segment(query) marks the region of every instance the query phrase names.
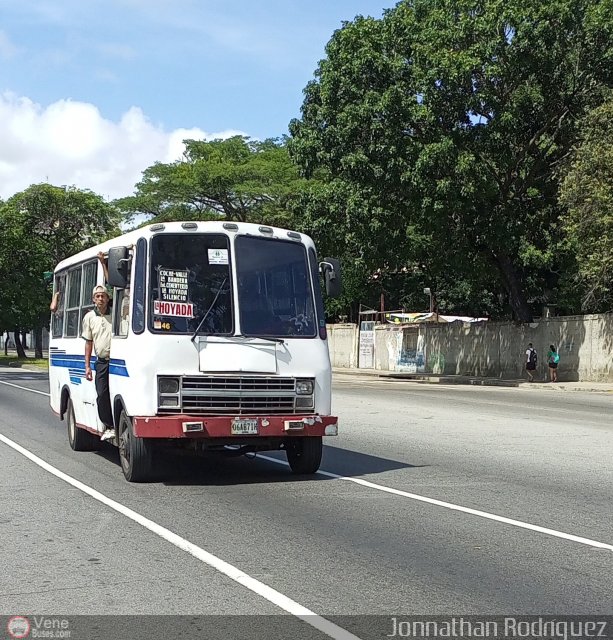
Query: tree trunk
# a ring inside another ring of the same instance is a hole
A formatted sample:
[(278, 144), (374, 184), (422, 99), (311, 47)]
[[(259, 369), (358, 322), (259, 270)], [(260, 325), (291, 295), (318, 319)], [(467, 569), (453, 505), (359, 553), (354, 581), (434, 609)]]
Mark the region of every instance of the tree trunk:
[(20, 330), (14, 330), (13, 334), (18, 358), (24, 359), (27, 358), (25, 351), (21, 342), (20, 335)]
[(42, 327), (35, 329), (34, 339), (35, 341), (35, 359), (43, 359), (43, 331)]
[(4, 344), (4, 355), (7, 356), (8, 356), (8, 344), (10, 337), (10, 333), (8, 330), (6, 333), (6, 338)]
[(28, 349), (27, 340), (27, 331), (22, 331), (21, 334), (21, 340), (24, 350), (26, 350)]
[(534, 320), (526, 299), (514, 265), (507, 254), (501, 252), (494, 254), (494, 258), (499, 269), (508, 292), (511, 306), (517, 320), (524, 323), (529, 323)]

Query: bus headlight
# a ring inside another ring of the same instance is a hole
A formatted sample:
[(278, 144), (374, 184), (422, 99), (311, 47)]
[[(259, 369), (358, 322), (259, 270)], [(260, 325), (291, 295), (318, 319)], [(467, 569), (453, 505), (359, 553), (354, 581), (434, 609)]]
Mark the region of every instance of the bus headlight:
[(159, 393), (164, 394), (177, 394), (179, 391), (179, 380), (175, 378), (160, 378), (158, 382), (159, 389)]
[(296, 393), (299, 395), (309, 395), (313, 394), (314, 386), (314, 381), (311, 379), (297, 379), (296, 382)]

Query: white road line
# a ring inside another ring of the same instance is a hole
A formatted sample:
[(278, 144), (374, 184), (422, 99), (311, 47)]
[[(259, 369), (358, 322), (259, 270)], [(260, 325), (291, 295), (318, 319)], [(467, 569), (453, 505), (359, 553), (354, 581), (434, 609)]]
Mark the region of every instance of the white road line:
[[(366, 487), (426, 503), (469, 514), (537, 532), (598, 548), (613, 551), (613, 544), (604, 543), (575, 535), (532, 524), (451, 503), (446, 502), (388, 487), (357, 478), (343, 476), (321, 470), (316, 473), (332, 478), (351, 482)], [(271, 457), (257, 454), (257, 457), (278, 464), (289, 466), (287, 462)]]
[(243, 572), (236, 567), (217, 557), (160, 525), (59, 470), (4, 435), (0, 434), (0, 441), (53, 475), (135, 522), (191, 555), (292, 615), (332, 638), (340, 640), (361, 640), (341, 627), (320, 616), (281, 593)]
[(30, 391), (30, 392), (42, 395), (49, 397), (50, 394), (46, 392), (43, 392), (26, 387), (3, 381), (0, 381), (0, 384), (12, 387), (23, 390)]

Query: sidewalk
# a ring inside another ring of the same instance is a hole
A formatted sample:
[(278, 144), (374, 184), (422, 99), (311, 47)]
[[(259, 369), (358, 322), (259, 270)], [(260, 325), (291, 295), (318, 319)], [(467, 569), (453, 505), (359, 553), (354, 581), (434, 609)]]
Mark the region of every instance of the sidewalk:
[(515, 387), (527, 388), (537, 390), (598, 392), (605, 393), (613, 393), (613, 382), (562, 382), (554, 383), (539, 381), (531, 383), (524, 379), (506, 379), (456, 375), (417, 374), (369, 369), (343, 368), (333, 368), (333, 375), (345, 375), (376, 378), (383, 380), (399, 380), (421, 384), (469, 385), (478, 386)]

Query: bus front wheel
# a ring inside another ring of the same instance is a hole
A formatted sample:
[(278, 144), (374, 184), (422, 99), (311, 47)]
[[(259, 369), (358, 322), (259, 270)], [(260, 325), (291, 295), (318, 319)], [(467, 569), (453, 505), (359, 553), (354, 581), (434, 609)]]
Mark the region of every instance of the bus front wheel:
[(152, 445), (148, 440), (134, 436), (132, 421), (122, 409), (119, 422), (119, 452), (121, 465), (124, 476), (130, 482), (145, 482), (150, 481), (153, 477), (153, 456)]
[(285, 444), (287, 459), (291, 469), (294, 474), (313, 474), (318, 470), (321, 463), (322, 455), (322, 436), (306, 436), (304, 437), (294, 437), (287, 440)]
[(66, 419), (69, 443), (72, 450), (77, 451), (92, 451), (100, 448), (100, 442), (99, 438), (85, 430), (78, 427), (76, 422), (73, 402), (70, 397), (67, 402), (66, 413)]

